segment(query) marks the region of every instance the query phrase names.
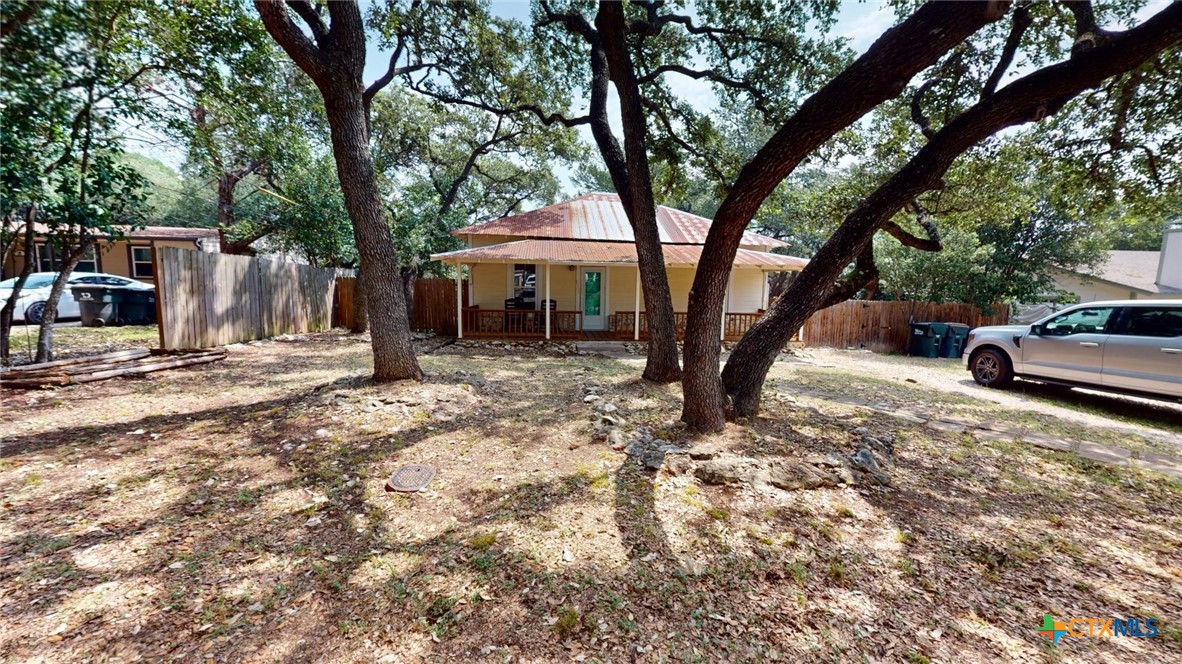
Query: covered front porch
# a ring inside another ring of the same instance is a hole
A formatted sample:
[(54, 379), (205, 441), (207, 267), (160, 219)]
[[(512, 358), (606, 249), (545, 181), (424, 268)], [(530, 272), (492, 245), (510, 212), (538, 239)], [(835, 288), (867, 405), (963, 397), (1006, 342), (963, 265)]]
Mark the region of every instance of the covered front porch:
[[(633, 243), (525, 240), (438, 254), (431, 258), (456, 267), (457, 337), (464, 338), (535, 339), (602, 339), (641, 340), (647, 338), (648, 323)], [(739, 339), (768, 307), (768, 272), (800, 270), (806, 262), (790, 256), (740, 249), (732, 270), (725, 301), (725, 316), (719, 331), (720, 339)], [(665, 245), (666, 273), (674, 306), (678, 338), (684, 334), (688, 308), (688, 298), (701, 245)], [(462, 277), (467, 272), (467, 285)]]

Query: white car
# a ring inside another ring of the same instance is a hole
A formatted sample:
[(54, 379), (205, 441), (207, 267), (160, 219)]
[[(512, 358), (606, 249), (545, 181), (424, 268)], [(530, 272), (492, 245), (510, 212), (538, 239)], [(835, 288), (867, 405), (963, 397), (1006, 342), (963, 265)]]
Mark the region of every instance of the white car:
[[(30, 274), (21, 291), (13, 313), (13, 322), (21, 322), (39, 324), (52, 287), (58, 275), (55, 271)], [(85, 284), (103, 285), (127, 288), (137, 290), (153, 290), (155, 286), (113, 274), (76, 272), (71, 274), (58, 304), (58, 319), (78, 318), (80, 314), (79, 307), (72, 294), (70, 286)], [(11, 294), (16, 278), (0, 281), (0, 306), (4, 305)]]
[(968, 336), (965, 354), (967, 365), (976, 382), (987, 387), (1005, 387), (1015, 376), (1050, 383), (1182, 401), (1182, 300), (1128, 300), (1079, 304), (1054, 314), (1032, 325), (987, 326), (974, 329)]

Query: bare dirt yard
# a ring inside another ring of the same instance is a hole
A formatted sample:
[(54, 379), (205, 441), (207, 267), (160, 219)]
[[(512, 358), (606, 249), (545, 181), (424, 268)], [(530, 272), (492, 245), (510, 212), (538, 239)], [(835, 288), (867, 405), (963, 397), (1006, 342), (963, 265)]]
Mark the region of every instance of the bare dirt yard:
[[(1127, 465), (1108, 465), (1010, 440), (937, 429), (878, 411), (894, 409), (1009, 422), (1030, 431), (1116, 444), (1147, 452), (1177, 451), (1182, 411), (1173, 406), (1038, 388), (995, 394), (975, 387), (954, 363), (813, 350), (777, 363), (767, 385), (764, 414), (715, 436), (690, 438), (678, 424), (680, 388), (642, 383), (639, 362), (532, 350), (447, 345), (422, 356), (426, 382), (373, 385), (365, 378), (371, 362), (366, 338), (332, 333), (236, 347), (224, 362), (44, 392), (5, 392), (0, 410), (3, 511), (0, 517), (0, 661), (619, 662), (805, 661), (810, 662), (1182, 662), (1182, 483)], [(845, 458), (871, 437), (889, 450), (879, 457), (887, 481), (786, 490), (767, 485), (714, 485), (670, 463), (653, 472), (601, 435), (607, 414), (625, 431), (647, 430), (654, 444), (732, 454), (768, 463), (807, 458)], [(1046, 613), (1061, 621), (1074, 617), (1156, 618), (1157, 637), (1065, 637), (1054, 647), (1038, 631)], [(404, 495), (383, 490), (390, 473), (409, 463), (430, 464), (439, 472), (426, 491)]]

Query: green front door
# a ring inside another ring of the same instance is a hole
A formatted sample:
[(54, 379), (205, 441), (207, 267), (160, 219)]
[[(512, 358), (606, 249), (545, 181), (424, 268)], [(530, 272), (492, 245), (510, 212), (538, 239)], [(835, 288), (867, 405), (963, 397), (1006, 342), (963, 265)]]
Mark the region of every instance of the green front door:
[(598, 331), (606, 329), (606, 298), (605, 277), (606, 271), (602, 268), (581, 268), (581, 282), (583, 325), (584, 330)]

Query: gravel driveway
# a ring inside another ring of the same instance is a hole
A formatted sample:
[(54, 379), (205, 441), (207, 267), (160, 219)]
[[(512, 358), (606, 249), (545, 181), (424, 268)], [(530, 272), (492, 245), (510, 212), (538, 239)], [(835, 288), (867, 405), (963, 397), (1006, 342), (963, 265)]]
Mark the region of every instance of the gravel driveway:
[(921, 358), (822, 348), (808, 348), (798, 360), (817, 367), (829, 367), (882, 380), (900, 381), (943, 392), (995, 403), (1007, 408), (1034, 412), (1084, 427), (1102, 429), (1115, 433), (1136, 436), (1177, 447), (1182, 453), (1182, 404), (1126, 396), (1087, 390), (1065, 388), (1020, 380), (1007, 390), (987, 389), (977, 385), (959, 360)]

